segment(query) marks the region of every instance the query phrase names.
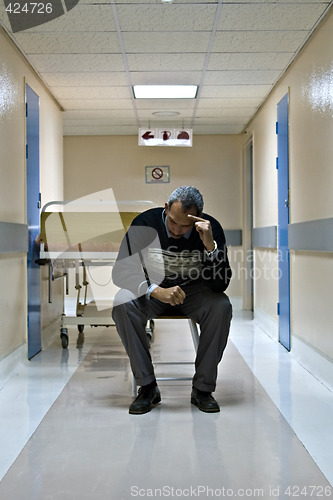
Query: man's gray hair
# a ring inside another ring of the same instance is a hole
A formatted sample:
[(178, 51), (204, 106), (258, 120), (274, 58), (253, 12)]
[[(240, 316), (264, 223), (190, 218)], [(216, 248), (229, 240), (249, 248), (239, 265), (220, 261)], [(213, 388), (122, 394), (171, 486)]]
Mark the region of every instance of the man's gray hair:
[(194, 206), (197, 210), (197, 215), (201, 215), (203, 211), (204, 202), (201, 194), (197, 188), (190, 186), (180, 186), (172, 192), (168, 200), (168, 204), (169, 210), (174, 202), (181, 202), (184, 211), (188, 211)]

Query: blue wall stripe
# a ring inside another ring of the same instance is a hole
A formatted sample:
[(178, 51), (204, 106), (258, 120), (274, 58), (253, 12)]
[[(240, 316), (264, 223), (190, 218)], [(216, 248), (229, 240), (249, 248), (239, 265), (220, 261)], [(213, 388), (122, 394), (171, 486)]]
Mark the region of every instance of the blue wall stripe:
[(323, 252), (333, 252), (333, 218), (328, 218), (326, 219), (321, 219), (299, 223), (289, 224), (288, 230), (289, 246), (290, 250), (316, 251)]
[(242, 244), (242, 230), (238, 229), (240, 230), (224, 230), (225, 235), (227, 244), (227, 246), (241, 246)]
[(267, 227), (252, 228), (252, 243), (253, 247), (273, 248), (277, 248), (277, 226), (265, 226)]

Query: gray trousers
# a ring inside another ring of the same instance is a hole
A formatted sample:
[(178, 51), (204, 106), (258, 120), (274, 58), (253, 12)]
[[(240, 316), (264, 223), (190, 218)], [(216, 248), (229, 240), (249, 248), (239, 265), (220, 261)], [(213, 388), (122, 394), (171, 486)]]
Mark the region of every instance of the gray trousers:
[(148, 299), (144, 296), (136, 298), (134, 294), (128, 290), (122, 289), (118, 291), (115, 298), (112, 316), (117, 328), (118, 333), (129, 357), (132, 371), (138, 385), (146, 385), (155, 380), (155, 375), (145, 329), (147, 321), (161, 315), (185, 315), (197, 322), (200, 327), (200, 338), (195, 363), (195, 373), (193, 379), (193, 387), (203, 391), (214, 392), (216, 385), (218, 364), (221, 360), (227, 342), (232, 314), (232, 308), (228, 297), (223, 293), (215, 293), (201, 283), (200, 285), (189, 285), (183, 288), (186, 294), (184, 304), (177, 306), (172, 306), (161, 302), (154, 298)]

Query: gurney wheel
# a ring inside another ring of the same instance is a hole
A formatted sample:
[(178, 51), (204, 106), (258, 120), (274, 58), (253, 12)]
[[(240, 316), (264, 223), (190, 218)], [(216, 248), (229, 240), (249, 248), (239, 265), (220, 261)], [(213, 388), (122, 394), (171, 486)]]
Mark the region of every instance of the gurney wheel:
[(84, 330), (84, 325), (80, 324), (79, 323), (78, 328), (79, 333), (82, 333)]
[(64, 334), (61, 335), (61, 340), (62, 346), (63, 348), (67, 348), (68, 346), (68, 336)]
[(68, 347), (68, 333), (67, 329), (63, 328), (62, 330), (61, 328), (61, 332), (60, 336), (63, 349)]

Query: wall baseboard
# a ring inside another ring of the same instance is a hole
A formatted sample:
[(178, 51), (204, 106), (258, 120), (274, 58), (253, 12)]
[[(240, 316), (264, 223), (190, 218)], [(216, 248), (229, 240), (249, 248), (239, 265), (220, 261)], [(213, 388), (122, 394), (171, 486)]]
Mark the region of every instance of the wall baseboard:
[[(0, 360), (0, 389), (1, 391), (8, 381), (20, 373), (22, 369), (29, 365), (29, 361), (27, 357), (27, 344), (25, 343), (17, 348), (11, 353)], [(56, 338), (59, 337), (59, 350), (60, 348), (60, 319), (57, 319), (45, 328), (43, 328), (42, 335), (42, 349), (46, 349), (50, 347), (50, 345), (54, 343)]]
[(27, 355), (27, 344), (23, 344), (12, 352), (4, 358), (0, 360), (0, 391), (10, 379), (15, 376), (21, 371), (22, 367), (26, 366), (28, 362)]
[[(329, 359), (322, 355), (311, 346), (307, 344), (296, 335), (292, 335), (291, 340), (291, 349), (290, 354), (297, 362), (326, 387), (333, 392), (333, 363)], [(278, 321), (276, 321), (266, 313), (259, 308), (256, 308), (254, 312), (254, 319), (259, 327), (273, 340), (278, 342)]]
[(292, 347), (290, 353), (294, 359), (332, 392), (333, 392), (333, 362), (328, 359), (298, 337), (298, 336), (294, 335), (291, 337)]
[(268, 336), (274, 340), (278, 341), (278, 321), (277, 321), (261, 309), (257, 307), (256, 307), (254, 311), (254, 319), (258, 325)]

